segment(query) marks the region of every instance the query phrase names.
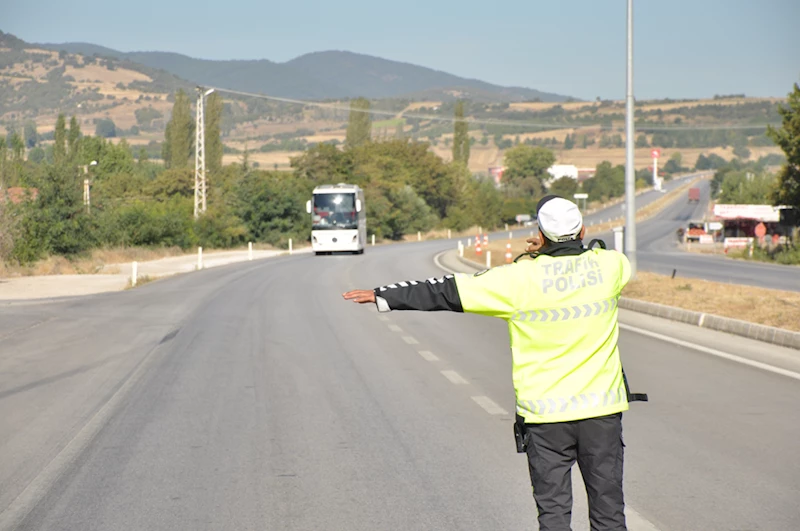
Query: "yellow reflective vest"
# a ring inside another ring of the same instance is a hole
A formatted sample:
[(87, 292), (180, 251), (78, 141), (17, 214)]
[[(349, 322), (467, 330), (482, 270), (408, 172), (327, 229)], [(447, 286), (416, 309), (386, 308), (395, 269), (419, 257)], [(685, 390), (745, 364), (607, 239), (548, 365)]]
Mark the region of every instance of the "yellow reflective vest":
[(618, 299), (631, 274), (630, 263), (624, 254), (612, 250), (594, 249), (576, 255), (564, 256), (539, 255), (535, 260), (525, 260), (472, 275), (457, 274), (455, 280), (463, 311), (502, 318), (508, 322), (513, 363), (513, 379), (516, 395), (516, 411), (527, 423), (545, 423), (571, 421), (618, 413), (629, 409), (618, 346)]

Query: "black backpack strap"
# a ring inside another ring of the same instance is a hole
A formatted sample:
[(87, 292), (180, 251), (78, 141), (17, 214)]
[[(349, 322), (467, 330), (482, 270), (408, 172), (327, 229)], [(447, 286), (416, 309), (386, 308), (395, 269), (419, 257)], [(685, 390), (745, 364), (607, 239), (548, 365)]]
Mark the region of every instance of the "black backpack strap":
[(592, 239), (587, 247), (588, 250), (590, 250), (596, 245), (597, 245), (602, 249), (607, 249), (606, 245), (604, 241), (600, 239)]

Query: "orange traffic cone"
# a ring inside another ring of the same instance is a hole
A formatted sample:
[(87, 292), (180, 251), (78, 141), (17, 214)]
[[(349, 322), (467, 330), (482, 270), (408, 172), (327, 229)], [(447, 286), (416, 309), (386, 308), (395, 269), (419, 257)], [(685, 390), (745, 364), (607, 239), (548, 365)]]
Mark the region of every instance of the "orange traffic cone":
[(484, 237), (484, 246), (488, 246), (489, 241), (487, 232), (486, 234), (485, 232)]
[(476, 247), (475, 249), (477, 257), (482, 255), (482, 250), (480, 240), (476, 240)]
[(505, 263), (510, 264), (513, 260), (511, 248), (511, 243), (507, 243), (506, 248), (505, 259)]

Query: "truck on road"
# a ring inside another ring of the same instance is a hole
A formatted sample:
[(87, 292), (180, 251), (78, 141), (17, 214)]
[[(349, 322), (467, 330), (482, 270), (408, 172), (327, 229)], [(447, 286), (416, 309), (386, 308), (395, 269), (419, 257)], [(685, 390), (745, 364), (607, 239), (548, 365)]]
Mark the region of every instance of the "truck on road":
[(693, 187), (689, 189), (688, 194), (688, 201), (689, 203), (694, 202), (699, 202), (700, 200), (700, 188), (698, 187)]

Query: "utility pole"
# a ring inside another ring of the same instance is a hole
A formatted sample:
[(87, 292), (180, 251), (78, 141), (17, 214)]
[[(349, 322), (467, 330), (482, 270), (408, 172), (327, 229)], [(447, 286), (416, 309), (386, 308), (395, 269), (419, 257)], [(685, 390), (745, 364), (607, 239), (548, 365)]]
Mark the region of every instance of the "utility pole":
[(207, 184), (205, 170), (205, 155), (204, 142), (205, 138), (204, 105), (205, 97), (212, 93), (214, 89), (206, 90), (198, 85), (197, 90), (196, 118), (195, 165), (194, 206), (194, 218), (197, 219), (201, 214), (205, 213), (207, 205)]
[(635, 277), (637, 270), (636, 245), (636, 239), (635, 182), (634, 151), (634, 107), (633, 84), (633, 0), (627, 0), (627, 66), (626, 101), (626, 157), (625, 180), (626, 207), (625, 211), (626, 217), (624, 239), (624, 251), (631, 264), (631, 277)]

